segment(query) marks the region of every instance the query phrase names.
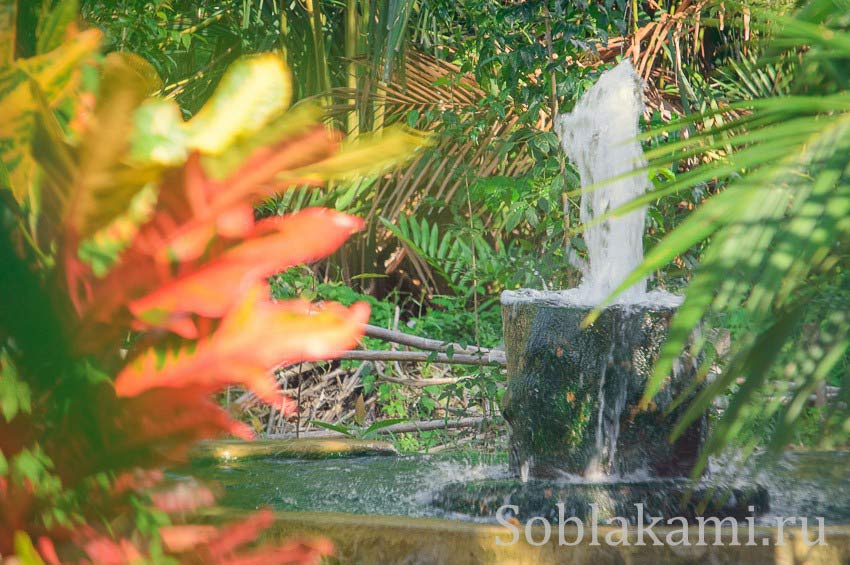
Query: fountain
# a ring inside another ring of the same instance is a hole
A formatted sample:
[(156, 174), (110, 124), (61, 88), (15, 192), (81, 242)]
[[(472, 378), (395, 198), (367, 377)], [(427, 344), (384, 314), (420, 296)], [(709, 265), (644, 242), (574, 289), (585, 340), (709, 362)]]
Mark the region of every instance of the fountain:
[(595, 219), (641, 195), (649, 186), (644, 174), (628, 174), (645, 164), (638, 137), (638, 120), (643, 111), (643, 83), (627, 60), (603, 75), (570, 114), (559, 116), (555, 123), (565, 151), (578, 168), (583, 186), (592, 188), (581, 195), (580, 218), (586, 228), (587, 260), (574, 260), (584, 275), (579, 287), (561, 292), (507, 291), (502, 295), (504, 330), (508, 361), (509, 383), (503, 410), (511, 427), (512, 467), (524, 476), (555, 477), (565, 474), (596, 479), (643, 474), (648, 477), (687, 477), (693, 469), (704, 434), (705, 420), (697, 421), (672, 445), (666, 440), (680, 410), (668, 410), (673, 400), (692, 383), (696, 367), (694, 360), (682, 358), (663, 389), (646, 410), (637, 407), (672, 318), (680, 297), (661, 291), (647, 292), (644, 280), (619, 295), (615, 303), (604, 310), (594, 325), (584, 330), (579, 326), (587, 314), (609, 296), (643, 260), (644, 209), (597, 223)]
[[(645, 192), (647, 183), (641, 175), (623, 176), (644, 163), (637, 137), (643, 85), (627, 62), (603, 75), (594, 88), (556, 126), (566, 152), (579, 169), (583, 185), (598, 187), (582, 196), (581, 217), (586, 226), (587, 258), (572, 258), (585, 275), (579, 288), (556, 292), (521, 290), (503, 293), (502, 302), (509, 382), (502, 410), (511, 427), (510, 454), (485, 455), (473, 453), (398, 456), (385, 442), (342, 440), (271, 440), (254, 443), (212, 441), (196, 455), (191, 474), (223, 485), (222, 513), (267, 506), (279, 511), (272, 536), (324, 535), (334, 541), (340, 562), (514, 562), (518, 563), (715, 562), (850, 562), (850, 512), (849, 452), (787, 453), (775, 467), (754, 460), (742, 468), (722, 464), (733, 479), (722, 485), (712, 481), (689, 482), (705, 433), (706, 419), (695, 422), (676, 443), (668, 443), (669, 430), (681, 412), (670, 404), (693, 381), (696, 361), (683, 357), (647, 410), (638, 407), (643, 389), (680, 299), (670, 294), (646, 289), (645, 281), (627, 290), (587, 330), (579, 327), (586, 314), (607, 297), (642, 259), (643, 211), (595, 224), (593, 219)], [(637, 517), (678, 517), (690, 524), (705, 518), (726, 518), (733, 524), (759, 524), (745, 544), (731, 543), (729, 522), (717, 522), (724, 544), (676, 547), (664, 536), (679, 529), (657, 530), (668, 544), (636, 543), (634, 530), (624, 547), (585, 540), (562, 547), (559, 536), (566, 530), (568, 539), (578, 539), (582, 530), (574, 521), (561, 528), (564, 515), (587, 524), (612, 524), (617, 517), (635, 525)], [(775, 527), (784, 516), (826, 517), (826, 545), (809, 546), (807, 529)], [(525, 538), (505, 545), (512, 517), (525, 523)], [(509, 519), (495, 526), (502, 509), (512, 507)], [(767, 489), (755, 483), (769, 483), (773, 516), (769, 515)]]
[(518, 480), (449, 486), (439, 499), (448, 508), (473, 508), (483, 500), (510, 501), (526, 515), (547, 515), (554, 520), (554, 501), (563, 502), (573, 517), (588, 519), (592, 504), (603, 510), (605, 517), (624, 516), (633, 521), (637, 503), (658, 515), (681, 516), (693, 521), (700, 514), (742, 517), (749, 511), (763, 512), (768, 508), (767, 492), (756, 484), (734, 489), (698, 508), (682, 501), (693, 486), (689, 481), (705, 437), (707, 417), (695, 421), (672, 444), (667, 437), (688, 403), (673, 404), (683, 393), (696, 394), (700, 387), (693, 387), (698, 361), (682, 355), (661, 390), (646, 407), (641, 405), (644, 390), (667, 334), (670, 321), (682, 299), (665, 291), (647, 291), (643, 280), (619, 294), (590, 327), (581, 328), (585, 317), (610, 296), (642, 261), (645, 208), (605, 220), (601, 217), (646, 192), (649, 182), (644, 174), (634, 172), (646, 165), (638, 138), (644, 85), (627, 59), (608, 72), (580, 99), (572, 113), (557, 117), (555, 126), (564, 150), (579, 170), (583, 191), (579, 216), (585, 227), (586, 258), (571, 257), (584, 276), (579, 287), (562, 291), (517, 290), (504, 292), (501, 297), (509, 383), (501, 408), (510, 426), (510, 468)]

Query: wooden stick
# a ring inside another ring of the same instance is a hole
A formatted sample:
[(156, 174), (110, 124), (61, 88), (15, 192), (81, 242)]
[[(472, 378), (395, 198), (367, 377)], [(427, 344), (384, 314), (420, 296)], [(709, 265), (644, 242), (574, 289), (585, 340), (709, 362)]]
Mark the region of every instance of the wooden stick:
[[(379, 434), (396, 433), (409, 433), (447, 429), (467, 428), (479, 426), (489, 422), (499, 422), (503, 420), (481, 417), (468, 417), (455, 420), (440, 419), (424, 421), (399, 423), (375, 430), (373, 433)], [(331, 430), (312, 430), (310, 431), (301, 431), (299, 437), (303, 438), (318, 437), (335, 437), (344, 436), (345, 434)], [(269, 434), (269, 439), (290, 439), (295, 437), (295, 433), (286, 433), (282, 434)]]
[(380, 361), (425, 362), (453, 364), (480, 365), (486, 365), (495, 364), (504, 366), (506, 362), (504, 356), (504, 352), (494, 351), (486, 356), (466, 354), (453, 354), (450, 358), (447, 354), (436, 352), (398, 351), (354, 350), (341, 353), (337, 358), (345, 360)]
[(447, 342), (416, 336), (393, 330), (386, 329), (371, 325), (366, 325), (366, 335), (378, 339), (411, 347), (432, 351), (444, 352), (453, 351), (456, 355), (457, 353), (484, 356), (504, 356), (504, 352), (472, 346), (464, 347), (455, 343)]
[(408, 378), (396, 377), (385, 375), (381, 375), (380, 380), (391, 382), (413, 387), (420, 388), (437, 385), (454, 384), (473, 378), (472, 376), (460, 377), (455, 378), (449, 377), (436, 377), (419, 379), (417, 378)]

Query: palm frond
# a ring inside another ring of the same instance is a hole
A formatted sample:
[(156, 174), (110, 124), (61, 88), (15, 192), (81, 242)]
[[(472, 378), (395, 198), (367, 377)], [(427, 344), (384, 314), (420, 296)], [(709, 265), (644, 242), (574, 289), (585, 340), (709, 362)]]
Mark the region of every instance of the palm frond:
[[(816, 93), (806, 69), (808, 65), (846, 65), (850, 58), (850, 37), (845, 20), (821, 9), (833, 0), (815, 0), (793, 17), (775, 15), (775, 44), (787, 49), (790, 45), (800, 60), (801, 72), (789, 79), (774, 65), (745, 60), (729, 67), (743, 86), (736, 94), (748, 102), (748, 115), (653, 152), (651, 167), (713, 148), (726, 148), (724, 159), (683, 174), (644, 198), (644, 202), (713, 178), (730, 178), (728, 185), (649, 252), (644, 263), (629, 280), (641, 278), (690, 247), (710, 237), (708, 247), (686, 293), (686, 298), (672, 322), (669, 337), (644, 398), (651, 399), (662, 387), (679, 355), (688, 347), (692, 356), (709, 355), (707, 339), (692, 340), (693, 333), (704, 321), (729, 319), (734, 313), (745, 321), (721, 376), (706, 385), (691, 405), (674, 434), (705, 412), (715, 397), (734, 389), (731, 402), (719, 420), (703, 454), (703, 462), (729, 444), (753, 421), (774, 420), (769, 445), (777, 450), (791, 440), (811, 394), (828, 381), (840, 387), (839, 398), (850, 395), (847, 360), (850, 355), (850, 286), (846, 286), (850, 258), (850, 93), (838, 86), (829, 97)], [(835, 402), (824, 418), (824, 445), (847, 437), (848, 403)], [(746, 453), (754, 449), (760, 438), (754, 437), (742, 442)], [(815, 22), (807, 19), (811, 13), (830, 14)]]

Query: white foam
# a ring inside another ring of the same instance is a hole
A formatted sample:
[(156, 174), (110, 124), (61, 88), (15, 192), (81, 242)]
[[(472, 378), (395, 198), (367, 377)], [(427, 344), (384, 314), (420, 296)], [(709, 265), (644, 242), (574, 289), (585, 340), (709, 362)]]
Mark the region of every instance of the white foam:
[[(595, 297), (579, 288), (556, 291), (546, 291), (531, 289), (523, 289), (504, 291), (501, 295), (501, 304), (506, 305), (534, 302), (557, 307), (572, 307), (593, 308), (599, 304)], [(613, 304), (618, 305), (654, 309), (677, 308), (683, 302), (683, 297), (666, 291), (656, 290), (638, 294), (625, 294), (618, 297)]]
[[(650, 184), (645, 173), (627, 174), (647, 165), (639, 140), (639, 119), (644, 110), (643, 94), (644, 84), (627, 58), (613, 69), (604, 73), (593, 87), (580, 99), (571, 113), (558, 116), (554, 122), (564, 150), (579, 171), (582, 187), (595, 187), (581, 195), (580, 220), (587, 227), (583, 235), (587, 248), (588, 261), (576, 261), (583, 274), (583, 280), (570, 300), (578, 304), (598, 305), (614, 291), (643, 260), (643, 237), (646, 211), (645, 207), (624, 215), (593, 224), (593, 220), (631, 201), (646, 192)], [(624, 303), (640, 303), (646, 293), (646, 283), (643, 279), (622, 293)]]

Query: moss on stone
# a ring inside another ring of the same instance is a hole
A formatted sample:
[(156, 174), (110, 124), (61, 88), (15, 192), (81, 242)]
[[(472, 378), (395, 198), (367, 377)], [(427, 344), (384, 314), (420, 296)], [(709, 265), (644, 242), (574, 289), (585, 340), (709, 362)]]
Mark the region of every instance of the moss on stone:
[[(638, 409), (643, 392), (666, 336), (673, 309), (664, 307), (617, 306), (605, 309), (594, 325), (586, 329), (579, 328), (590, 308), (560, 306), (528, 301), (503, 305), (503, 318), (508, 368), (508, 389), (503, 401), (502, 410), (511, 428), (512, 465), (515, 471), (524, 463), (528, 463), (532, 475), (542, 477), (553, 476), (562, 471), (581, 475), (595, 462), (610, 474), (625, 474), (644, 469), (658, 476), (676, 477), (688, 476), (694, 465), (704, 436), (705, 419), (695, 422), (675, 444), (668, 442), (669, 433), (683, 408), (669, 410), (674, 400), (693, 383), (696, 364), (685, 359), (647, 410)], [(618, 438), (613, 448), (605, 446), (607, 430), (618, 430)]]

